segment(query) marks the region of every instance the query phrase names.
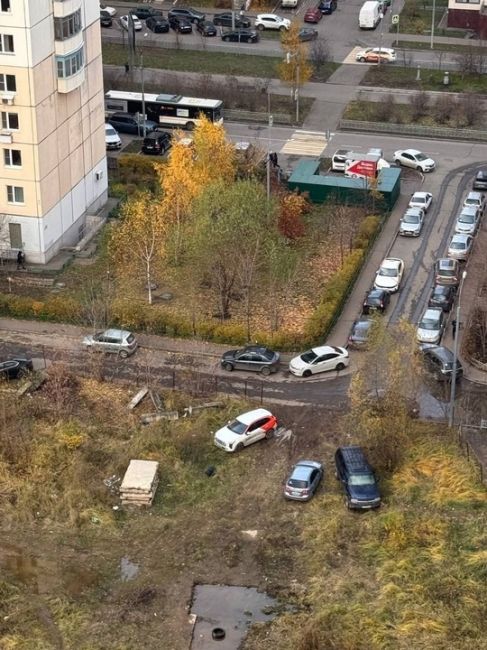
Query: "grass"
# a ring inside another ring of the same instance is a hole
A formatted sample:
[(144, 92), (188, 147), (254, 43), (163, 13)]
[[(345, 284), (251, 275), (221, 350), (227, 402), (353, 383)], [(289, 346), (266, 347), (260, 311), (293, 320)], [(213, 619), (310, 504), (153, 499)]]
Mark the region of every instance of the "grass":
[[(483, 54), (485, 51), (485, 46), (476, 45), (474, 41), (469, 44), (449, 44), (437, 42), (434, 43), (434, 52), (443, 52), (474, 53)], [(415, 41), (399, 40), (397, 46), (394, 41), (393, 47), (400, 49), (406, 49), (431, 50), (430, 42), (421, 42)]]
[[(432, 0), (426, 0), (420, 3), (415, 0), (406, 0), (402, 11), (400, 17), (399, 29), (401, 33), (424, 34), (428, 34), (431, 32), (432, 10)], [(447, 8), (448, 4), (448, 0), (435, 0), (436, 13), (435, 22), (435, 32), (438, 36), (447, 34), (443, 34), (446, 30), (439, 29), (439, 24)], [(391, 25), (389, 31), (393, 33), (397, 31), (396, 25)]]
[(410, 90), (462, 92), (487, 93), (487, 75), (469, 75), (454, 71), (449, 74), (450, 82), (448, 86), (443, 85), (444, 71), (434, 70), (421, 70), (421, 81), (416, 81), (417, 70), (414, 66), (410, 67), (390, 66), (376, 66), (368, 69), (361, 83), (365, 86), (371, 86), (387, 88), (404, 88)]

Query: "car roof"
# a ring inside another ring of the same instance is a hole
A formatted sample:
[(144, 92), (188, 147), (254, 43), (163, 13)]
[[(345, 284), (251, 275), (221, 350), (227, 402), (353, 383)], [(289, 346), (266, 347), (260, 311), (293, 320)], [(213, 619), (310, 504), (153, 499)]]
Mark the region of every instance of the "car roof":
[(123, 338), (125, 338), (132, 333), (131, 332), (126, 330), (118, 329), (111, 328), (104, 331), (103, 334), (107, 336)]
[(367, 292), (366, 297), (373, 297), (379, 295), (384, 295), (387, 293), (384, 289), (372, 288)]
[(412, 199), (416, 198), (414, 197), (419, 197), (426, 198), (432, 195), (430, 193), (422, 191), (417, 191), (412, 195)]
[(323, 346), (320, 346), (312, 348), (312, 351), (319, 356), (324, 355), (322, 354), (334, 353), (338, 351), (342, 352), (345, 350), (344, 349), (337, 346), (334, 346), (327, 345)]
[(245, 424), (250, 424), (258, 419), (272, 415), (267, 409), (260, 408), (238, 415), (236, 419)]
[(475, 214), (476, 216), (478, 210), (477, 206), (472, 205), (464, 206), (466, 205), (462, 206), (461, 213), (468, 214)]
[(433, 287), (433, 292), (438, 293), (445, 293), (452, 292), (454, 291), (454, 287), (450, 285), (439, 284), (435, 284)]
[(450, 258), (441, 258), (436, 261), (436, 265), (441, 269), (450, 269), (458, 265), (458, 261)]
[(250, 346), (245, 346), (243, 349), (246, 351), (258, 352), (259, 353), (264, 353), (268, 351), (271, 351), (268, 347), (260, 345), (248, 345)]
[(439, 319), (442, 313), (443, 313), (441, 309), (442, 308), (427, 308), (423, 314), (422, 321), (424, 318), (435, 319)]
[(481, 192), (475, 191), (469, 191), (467, 195), (466, 199), (471, 198), (473, 198), (481, 200), (483, 199), (483, 195)]
[(381, 262), (381, 267), (388, 268), (398, 268), (399, 264), (402, 263), (402, 260), (398, 258), (386, 258)]
[(294, 468), (290, 477), (290, 478), (298, 480), (308, 480), (312, 471), (316, 468), (306, 464), (302, 463), (298, 463)]
[(454, 358), (453, 352), (449, 349), (443, 346), (437, 346), (434, 345), (430, 346), (425, 346), (422, 350), (423, 353), (429, 353), (435, 356), (439, 359), (445, 362), (452, 362)]
[(286, 20), (276, 14), (270, 13), (263, 13), (257, 15), (257, 18), (266, 18), (270, 17), (279, 19), (280, 20)]
[(471, 235), (459, 233), (455, 233), (452, 237), (452, 241), (461, 242), (466, 243), (468, 239), (471, 239)]
[(404, 153), (408, 153), (412, 155), (415, 155), (421, 153), (423, 153), (418, 150), (414, 149), (402, 149), (404, 150), (400, 150)]

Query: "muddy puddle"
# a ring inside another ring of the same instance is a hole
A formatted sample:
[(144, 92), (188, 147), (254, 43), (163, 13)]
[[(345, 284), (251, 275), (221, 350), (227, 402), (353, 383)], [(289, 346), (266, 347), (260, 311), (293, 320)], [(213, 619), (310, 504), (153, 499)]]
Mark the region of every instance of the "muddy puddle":
[[(195, 585), (193, 592), (193, 599), (191, 613), (196, 620), (194, 626), (190, 650), (207, 650), (211, 649), (226, 650), (237, 650), (244, 639), (250, 626), (256, 622), (263, 622), (272, 620), (276, 615), (277, 601), (254, 588), (222, 585)], [(224, 631), (224, 639), (213, 639), (213, 632), (216, 628)]]

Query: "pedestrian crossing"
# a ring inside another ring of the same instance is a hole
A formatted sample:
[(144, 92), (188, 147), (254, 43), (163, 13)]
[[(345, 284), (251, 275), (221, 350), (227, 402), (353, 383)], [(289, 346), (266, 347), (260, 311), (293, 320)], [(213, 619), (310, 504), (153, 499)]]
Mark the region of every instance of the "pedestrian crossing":
[(288, 155), (318, 157), (322, 154), (328, 143), (327, 134), (321, 132), (317, 132), (300, 130), (296, 130), (283, 146), (280, 151), (281, 154)]

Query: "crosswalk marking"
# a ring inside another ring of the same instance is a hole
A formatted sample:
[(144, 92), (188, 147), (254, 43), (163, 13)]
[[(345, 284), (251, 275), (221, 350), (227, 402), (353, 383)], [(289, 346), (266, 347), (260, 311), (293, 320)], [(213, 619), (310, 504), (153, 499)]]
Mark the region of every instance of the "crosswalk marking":
[(327, 145), (328, 140), (325, 133), (312, 131), (298, 130), (293, 133), (292, 135), (283, 146), (280, 151), (280, 154), (319, 157), (323, 152)]
[(356, 59), (356, 55), (359, 51), (364, 49), (364, 47), (354, 47), (351, 51), (345, 58), (343, 61), (344, 64), (355, 64), (363, 66), (364, 64), (357, 61)]

